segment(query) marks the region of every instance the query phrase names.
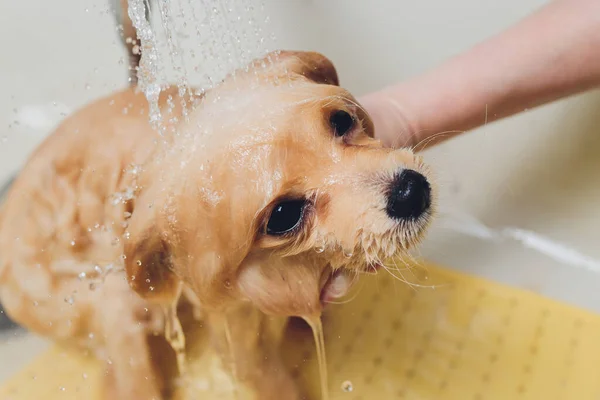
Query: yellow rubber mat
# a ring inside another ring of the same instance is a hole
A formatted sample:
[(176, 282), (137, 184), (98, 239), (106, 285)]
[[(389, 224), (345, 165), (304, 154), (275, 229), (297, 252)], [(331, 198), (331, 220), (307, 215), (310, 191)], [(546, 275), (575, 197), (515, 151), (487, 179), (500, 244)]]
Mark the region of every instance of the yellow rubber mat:
[[(394, 279), (384, 271), (364, 278), (358, 286), (356, 298), (345, 304), (332, 306), (324, 320), (331, 400), (410, 399), (428, 400), (525, 399), (539, 400), (566, 399), (588, 400), (600, 399), (600, 317), (596, 315), (528, 293), (435, 267), (421, 268), (403, 272), (404, 277), (423, 286), (416, 287)], [(70, 350), (53, 348), (0, 388), (0, 400), (58, 399), (98, 399), (103, 369), (94, 361)], [(307, 388), (311, 399), (319, 399), (318, 375), (311, 332), (298, 326), (289, 330), (285, 345), (287, 362), (300, 384)], [(216, 365), (207, 355), (190, 363), (196, 378), (178, 392), (177, 399), (228, 399), (231, 383), (218, 368), (207, 368)]]

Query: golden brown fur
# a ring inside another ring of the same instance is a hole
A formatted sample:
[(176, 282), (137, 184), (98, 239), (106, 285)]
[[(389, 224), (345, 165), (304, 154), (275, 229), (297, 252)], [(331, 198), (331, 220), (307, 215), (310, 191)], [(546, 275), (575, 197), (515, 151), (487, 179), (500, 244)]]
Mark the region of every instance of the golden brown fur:
[[(386, 187), (396, 172), (409, 168), (429, 176), (420, 159), (409, 151), (385, 149), (374, 139), (372, 122), (353, 97), (339, 86), (334, 66), (324, 57), (315, 53), (287, 52), (269, 54), (266, 69), (258, 62), (251, 69), (238, 71), (200, 99), (185, 119), (174, 87), (162, 93), (160, 104), (168, 126), (164, 138), (150, 127), (146, 99), (132, 87), (86, 106), (67, 119), (33, 155), (11, 189), (0, 213), (0, 298), (11, 318), (32, 330), (55, 339), (87, 346), (107, 362), (109, 396), (118, 399), (161, 399), (168, 395), (169, 382), (150, 360), (158, 350), (148, 337), (167, 334), (168, 310), (174, 304), (196, 308), (212, 334), (213, 344), (225, 354), (234, 354), (236, 379), (253, 387), (259, 399), (300, 398), (300, 391), (279, 363), (278, 344), (287, 316), (319, 315), (325, 301), (343, 295), (358, 273), (364, 272), (418, 242), (431, 217), (431, 207), (416, 220), (394, 221), (385, 214)], [(284, 198), (307, 199), (301, 225), (291, 234), (276, 236), (264, 232), (273, 208)], [(335, 138), (328, 118), (339, 109), (352, 115), (357, 123), (348, 135)], [(234, 349), (228, 348), (226, 337), (230, 337)]]

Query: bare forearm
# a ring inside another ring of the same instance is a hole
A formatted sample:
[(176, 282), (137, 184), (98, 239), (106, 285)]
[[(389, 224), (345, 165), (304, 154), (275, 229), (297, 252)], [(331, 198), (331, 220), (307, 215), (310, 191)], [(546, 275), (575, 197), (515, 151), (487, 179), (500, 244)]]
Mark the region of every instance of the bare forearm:
[(423, 144), (427, 146), (488, 122), (600, 85), (600, 0), (556, 0), (504, 32), (480, 44), (425, 74), (377, 93), (367, 96), (363, 100), (369, 112), (374, 115), (377, 132), (387, 144), (395, 146)]

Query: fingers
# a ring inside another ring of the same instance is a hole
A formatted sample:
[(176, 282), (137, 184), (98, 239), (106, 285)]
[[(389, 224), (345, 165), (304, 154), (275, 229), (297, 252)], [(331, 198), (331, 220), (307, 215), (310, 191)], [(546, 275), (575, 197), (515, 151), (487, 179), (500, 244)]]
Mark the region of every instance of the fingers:
[(374, 92), (358, 99), (360, 104), (365, 108), (373, 120), (375, 131), (375, 138), (380, 140), (385, 146), (394, 148), (409, 147), (413, 147), (416, 143), (416, 134), (418, 129), (414, 120), (412, 120), (407, 107), (390, 95), (385, 91)]

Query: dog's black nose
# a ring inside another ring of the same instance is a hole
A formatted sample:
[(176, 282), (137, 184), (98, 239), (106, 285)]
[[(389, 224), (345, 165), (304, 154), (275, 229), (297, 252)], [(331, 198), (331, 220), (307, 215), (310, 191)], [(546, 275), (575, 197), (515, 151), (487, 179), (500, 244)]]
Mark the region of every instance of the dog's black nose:
[(429, 183), (423, 175), (413, 170), (407, 169), (396, 175), (390, 184), (387, 194), (387, 203), (386, 212), (390, 218), (399, 219), (415, 219), (421, 216), (431, 205), (431, 188)]

